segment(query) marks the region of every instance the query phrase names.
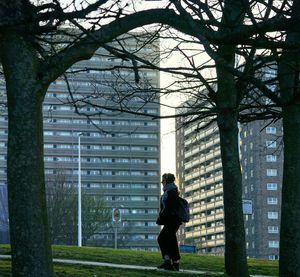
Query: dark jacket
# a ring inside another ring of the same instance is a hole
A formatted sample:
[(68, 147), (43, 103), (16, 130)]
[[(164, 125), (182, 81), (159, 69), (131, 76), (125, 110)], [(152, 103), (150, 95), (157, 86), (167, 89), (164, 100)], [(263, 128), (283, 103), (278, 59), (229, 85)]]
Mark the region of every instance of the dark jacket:
[(164, 186), (164, 192), (160, 199), (160, 210), (158, 218), (156, 222), (159, 225), (175, 225), (179, 225), (182, 223), (177, 214), (177, 210), (179, 203), (179, 197), (178, 199), (179, 194), (177, 186), (173, 183), (169, 183)]

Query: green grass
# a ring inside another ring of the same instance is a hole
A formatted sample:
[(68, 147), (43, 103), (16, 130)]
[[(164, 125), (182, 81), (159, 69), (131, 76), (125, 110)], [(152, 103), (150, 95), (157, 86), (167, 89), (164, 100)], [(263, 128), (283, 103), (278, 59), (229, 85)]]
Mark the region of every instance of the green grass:
[[(84, 247), (80, 248), (73, 246), (53, 246), (53, 258), (69, 259), (101, 262), (121, 264), (126, 264), (146, 266), (156, 266), (161, 263), (161, 258), (159, 252), (152, 252), (128, 250), (93, 247)], [(133, 277), (152, 276), (176, 276), (178, 273), (155, 271), (148, 271), (116, 269), (115, 268), (72, 265), (55, 264), (55, 268), (56, 276), (61, 277), (76, 277), (123, 276)], [(181, 266), (182, 269), (198, 270), (204, 271), (219, 272), (224, 272), (224, 258), (221, 257), (182, 253)], [(274, 261), (261, 260), (253, 259), (249, 259), (248, 262), (250, 274), (258, 274), (276, 276), (278, 275), (278, 263)], [(0, 276), (4, 277), (9, 276), (10, 266), (10, 261), (0, 261)], [(0, 254), (10, 254), (10, 247), (6, 245), (0, 245)], [(195, 275), (180, 273), (180, 276), (195, 276)], [(214, 274), (213, 277), (226, 276)]]

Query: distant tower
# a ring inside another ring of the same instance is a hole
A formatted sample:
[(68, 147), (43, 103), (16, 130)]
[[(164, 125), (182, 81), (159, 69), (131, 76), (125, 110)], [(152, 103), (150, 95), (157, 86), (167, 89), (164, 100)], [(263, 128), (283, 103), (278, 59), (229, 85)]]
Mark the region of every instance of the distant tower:
[[(114, 70), (100, 71), (106, 68), (110, 68), (121, 65), (132, 66), (132, 61), (123, 61), (119, 58), (113, 57), (106, 51), (100, 48), (90, 60), (82, 61), (74, 65), (71, 69), (79, 73), (68, 75), (69, 84), (75, 100), (89, 97), (84, 100), (93, 102), (101, 108), (96, 109), (91, 104), (80, 102), (78, 111), (87, 114), (89, 118), (75, 113), (74, 108), (66, 103), (71, 99), (64, 77), (58, 78), (49, 88), (44, 103), (44, 156), (46, 177), (56, 174), (59, 169), (65, 173), (67, 178), (66, 185), (77, 186), (78, 172), (78, 134), (81, 133), (81, 174), (82, 192), (103, 197), (107, 206), (113, 208), (119, 208), (122, 215), (122, 221), (118, 229), (118, 247), (122, 248), (152, 250), (157, 250), (157, 243), (156, 238), (160, 228), (155, 224), (158, 213), (160, 190), (160, 120), (152, 120), (151, 115), (159, 117), (160, 111), (159, 104), (155, 103), (141, 104), (148, 94), (159, 88), (159, 72), (147, 69), (138, 70), (140, 81), (144, 86), (144, 90), (130, 98), (137, 78), (136, 72), (127, 68)], [(143, 56), (156, 55), (159, 61), (159, 41), (155, 40), (150, 44), (145, 44), (141, 38), (139, 42), (131, 35), (127, 35), (127, 39), (123, 39), (124, 46), (128, 51), (136, 50)], [(0, 118), (0, 182), (6, 182), (6, 152), (7, 130), (7, 117), (5, 113)], [(92, 242), (102, 246), (114, 246), (114, 232), (108, 224), (104, 230), (95, 235)], [(119, 106), (112, 100), (120, 100), (124, 100), (123, 105), (130, 108), (140, 107), (139, 112), (151, 116), (144, 116), (107, 110), (105, 108), (115, 108)], [(6, 90), (3, 84), (0, 89)]]
[(279, 231), (280, 223), (281, 195), (283, 163), (282, 126), (281, 121), (274, 122), (266, 121), (257, 121), (241, 125), (241, 159), (243, 179), (243, 198), (252, 200), (253, 204), (253, 215), (245, 215), (245, 220), (247, 251), (248, 257), (253, 257), (274, 260), (279, 258)]
[(183, 125), (182, 119), (177, 119), (176, 124), (176, 168), (181, 190), (185, 198), (189, 201), (190, 205), (191, 220), (180, 231), (180, 239), (182, 244), (196, 245), (198, 252), (202, 253), (219, 254), (224, 254), (224, 224), (223, 201), (222, 170), (218, 128), (214, 122), (206, 128), (203, 123), (196, 122), (188, 125)]
[[(205, 253), (222, 254), (224, 250), (224, 227), (222, 175), (222, 170), (218, 130), (215, 123), (206, 128), (199, 130), (200, 124), (196, 122), (185, 126), (179, 117), (176, 122), (176, 168), (181, 190), (190, 203), (191, 207), (191, 221), (180, 230), (180, 239), (182, 244), (191, 244), (196, 245), (199, 252)], [(244, 216), (245, 223), (247, 256), (274, 260), (279, 258), (279, 235), (281, 200), (282, 172), (283, 161), (282, 128), (281, 122), (254, 121), (240, 126), (240, 149), (243, 183), (243, 199), (252, 201), (253, 213)]]

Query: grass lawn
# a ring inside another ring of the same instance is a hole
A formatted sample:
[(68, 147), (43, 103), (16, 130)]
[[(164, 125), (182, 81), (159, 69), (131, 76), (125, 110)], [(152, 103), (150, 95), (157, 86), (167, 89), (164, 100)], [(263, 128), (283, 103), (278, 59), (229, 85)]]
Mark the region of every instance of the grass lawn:
[[(73, 246), (53, 246), (53, 258), (81, 260), (121, 264), (126, 264), (146, 266), (156, 266), (161, 263), (161, 258), (159, 252), (152, 252), (128, 250), (93, 247), (84, 247), (80, 248)], [(58, 277), (80, 277), (125, 276), (131, 277), (156, 276), (177, 276), (173, 272), (129, 270), (101, 267), (100, 268), (91, 266), (71, 265), (55, 264), (55, 272)], [(224, 272), (224, 258), (221, 257), (182, 253), (181, 265), (181, 269), (199, 270), (203, 271)], [(258, 274), (276, 276), (278, 275), (278, 262), (263, 260), (249, 259), (248, 262), (250, 274)], [(10, 276), (10, 262), (6, 261), (0, 260), (0, 276)], [(10, 248), (6, 245), (0, 245), (0, 254), (10, 254)], [(180, 273), (180, 276), (197, 276), (195, 275)], [(226, 275), (218, 275), (214, 274), (209, 276), (217, 277)]]

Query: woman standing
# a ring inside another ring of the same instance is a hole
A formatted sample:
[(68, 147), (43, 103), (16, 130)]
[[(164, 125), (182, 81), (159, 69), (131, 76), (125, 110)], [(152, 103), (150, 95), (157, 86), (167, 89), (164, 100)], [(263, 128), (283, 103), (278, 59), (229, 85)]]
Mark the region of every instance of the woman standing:
[(174, 182), (176, 177), (170, 173), (164, 173), (162, 177), (163, 190), (164, 192), (160, 200), (160, 209), (159, 216), (156, 223), (159, 225), (164, 225), (158, 237), (158, 243), (161, 251), (162, 257), (164, 261), (158, 268), (162, 269), (179, 271), (179, 263), (180, 257), (176, 233), (182, 223), (178, 216), (176, 211), (179, 203), (179, 194), (178, 189)]

